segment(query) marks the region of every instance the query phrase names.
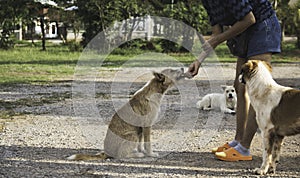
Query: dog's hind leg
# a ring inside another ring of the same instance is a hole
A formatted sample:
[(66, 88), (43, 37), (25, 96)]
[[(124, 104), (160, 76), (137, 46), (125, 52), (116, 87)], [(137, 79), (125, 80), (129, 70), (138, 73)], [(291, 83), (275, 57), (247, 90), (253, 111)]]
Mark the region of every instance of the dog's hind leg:
[[(119, 151), (118, 154), (118, 158), (141, 158), (146, 156), (142, 153), (137, 151), (137, 149), (130, 149), (130, 147), (125, 147), (121, 146)], [(128, 144), (121, 143), (123, 144), (128, 146)], [(132, 144), (136, 144), (134, 143), (129, 143)]]
[(212, 109), (211, 106), (211, 97), (210, 99), (209, 95), (204, 96), (200, 101), (198, 101), (196, 105), (197, 105), (199, 109), (205, 110), (208, 111)]
[(271, 133), (274, 134), (274, 138), (272, 150), (272, 161), (271, 166), (269, 172), (271, 173), (275, 173), (277, 164), (279, 161), (280, 155), (280, 151), (284, 136), (279, 135), (274, 132), (275, 133)]
[(126, 140), (125, 138), (120, 141), (118, 146), (117, 158), (140, 158), (145, 156), (144, 153), (138, 151), (139, 140), (138, 135), (134, 134), (129, 134), (126, 136)]

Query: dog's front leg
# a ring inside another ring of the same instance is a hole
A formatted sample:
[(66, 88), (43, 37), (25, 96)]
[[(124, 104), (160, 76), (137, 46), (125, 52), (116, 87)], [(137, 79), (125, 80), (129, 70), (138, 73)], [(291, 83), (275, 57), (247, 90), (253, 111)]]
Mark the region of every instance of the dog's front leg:
[(156, 153), (153, 153), (151, 146), (150, 138), (151, 134), (151, 127), (145, 127), (143, 128), (144, 142), (145, 151), (144, 153), (148, 156), (153, 157), (157, 157), (160, 156)]
[(143, 131), (138, 135), (139, 139), (138, 148), (138, 152), (142, 153), (146, 152), (144, 150), (144, 144), (143, 140), (144, 134), (143, 136)]
[(272, 153), (271, 155), (272, 150), (272, 146), (270, 144), (270, 135), (268, 130), (263, 130), (261, 134), (262, 134), (263, 144), (263, 156), (262, 154), (263, 161), (260, 168), (255, 169), (255, 172), (260, 175), (264, 175), (269, 172), (268, 171), (270, 167), (272, 160)]
[(261, 135), (263, 143), (263, 150), (262, 158), (263, 160), (260, 168), (256, 168), (254, 171), (256, 174), (263, 175), (267, 173), (271, 163), (272, 157), (272, 153), (271, 155), (272, 150), (272, 146), (270, 144), (270, 131), (273, 127), (274, 126), (270, 123), (270, 119), (269, 119), (263, 116), (265, 115), (269, 115), (267, 111), (263, 112), (258, 112), (256, 108), (256, 119), (258, 126), (258, 127), (261, 131)]
[(221, 110), (223, 113), (233, 114), (237, 113), (235, 111), (230, 109), (226, 107), (222, 107)]

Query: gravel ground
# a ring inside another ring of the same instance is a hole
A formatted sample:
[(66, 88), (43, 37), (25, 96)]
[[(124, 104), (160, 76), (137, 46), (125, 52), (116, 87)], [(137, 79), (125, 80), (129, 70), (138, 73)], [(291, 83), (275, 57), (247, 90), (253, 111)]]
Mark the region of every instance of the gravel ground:
[[(103, 69), (95, 81), (85, 83), (83, 90), (83, 95), (77, 95), (75, 86), (83, 83), (73, 83), (67, 80), (44, 85), (17, 85), (1, 86), (0, 90), (1, 112), (8, 113), (0, 118), (0, 164), (0, 177), (208, 177), (257, 177), (251, 171), (261, 165), (261, 140), (258, 134), (253, 139), (251, 150), (253, 161), (247, 162), (225, 162), (215, 159), (214, 155), (210, 153), (210, 149), (232, 139), (234, 135), (235, 125), (235, 115), (222, 114), (216, 111), (206, 112), (200, 111), (194, 106), (199, 97), (211, 92), (221, 91), (220, 84), (232, 84), (235, 66), (231, 64), (216, 65), (205, 65), (200, 73), (204, 74), (192, 80), (188, 80), (168, 92), (164, 98), (159, 118), (153, 128), (152, 137), (154, 150), (161, 155), (157, 158), (129, 159), (113, 159), (101, 161), (67, 161), (66, 157), (76, 153), (86, 153), (95, 154), (103, 149), (103, 142), (109, 120), (117, 108), (127, 101), (129, 96), (142, 86), (151, 76), (150, 71), (159, 69)], [(283, 146), (281, 159), (276, 174), (269, 176), (280, 177), (300, 177), (300, 169), (298, 164), (300, 160), (300, 135), (286, 138)], [(280, 84), (300, 88), (300, 77), (299, 64), (278, 64), (274, 66), (273, 76)], [(94, 91), (90, 93), (89, 86), (94, 86)], [(222, 77), (218, 77), (220, 73), (220, 67), (222, 71)]]

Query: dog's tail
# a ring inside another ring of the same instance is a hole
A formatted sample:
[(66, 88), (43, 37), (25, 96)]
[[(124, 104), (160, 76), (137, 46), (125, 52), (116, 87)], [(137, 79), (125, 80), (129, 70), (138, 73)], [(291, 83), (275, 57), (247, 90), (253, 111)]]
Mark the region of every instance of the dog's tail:
[(104, 160), (112, 157), (110, 157), (110, 156), (103, 152), (98, 154), (93, 155), (87, 154), (75, 154), (68, 157), (66, 158), (69, 160), (74, 160), (79, 161), (84, 160), (82, 161), (93, 160)]

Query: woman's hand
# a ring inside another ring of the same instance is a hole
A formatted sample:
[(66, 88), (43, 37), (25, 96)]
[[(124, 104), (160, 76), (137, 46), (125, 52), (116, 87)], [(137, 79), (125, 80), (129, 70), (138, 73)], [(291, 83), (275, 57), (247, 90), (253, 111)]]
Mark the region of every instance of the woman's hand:
[(198, 71), (201, 65), (201, 64), (205, 59), (208, 55), (209, 54), (204, 51), (202, 51), (199, 56), (197, 60), (190, 64), (190, 65), (186, 74), (188, 78), (192, 78), (198, 74)]
[(186, 77), (187, 76), (188, 78), (192, 78), (198, 74), (198, 71), (201, 65), (201, 63), (197, 60), (192, 63), (190, 65), (188, 69)]

